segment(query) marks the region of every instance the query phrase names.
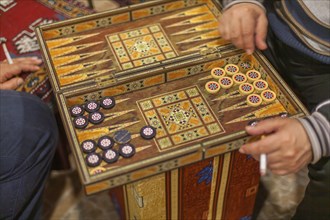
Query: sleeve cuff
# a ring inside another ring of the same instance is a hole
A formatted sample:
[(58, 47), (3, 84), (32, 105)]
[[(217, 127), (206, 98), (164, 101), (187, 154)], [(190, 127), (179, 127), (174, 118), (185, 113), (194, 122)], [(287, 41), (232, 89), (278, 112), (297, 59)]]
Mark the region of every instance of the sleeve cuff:
[(251, 0), (235, 0), (237, 1), (233, 1), (229, 3), (226, 5), (225, 6), (223, 10), (224, 11), (233, 6), (234, 5), (242, 3), (250, 3), (260, 6), (264, 11), (265, 13), (266, 11), (266, 10), (261, 1)]
[(308, 136), (311, 143), (312, 150), (313, 154), (313, 158), (311, 163), (314, 164), (320, 160), (322, 156), (322, 153), (321, 146), (318, 140), (317, 135), (312, 127), (308, 121), (304, 118), (299, 118), (301, 119), (298, 119), (303, 126)]

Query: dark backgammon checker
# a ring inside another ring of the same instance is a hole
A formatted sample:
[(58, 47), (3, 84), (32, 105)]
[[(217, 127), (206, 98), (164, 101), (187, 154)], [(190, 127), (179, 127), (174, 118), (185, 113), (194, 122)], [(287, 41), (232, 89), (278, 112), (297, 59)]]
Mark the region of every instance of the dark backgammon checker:
[(93, 167), (97, 167), (95, 166), (101, 165), (99, 164), (103, 161), (102, 160), (101, 156), (97, 153), (91, 153), (87, 154), (86, 158), (86, 162), (88, 166)]
[(85, 110), (90, 113), (92, 113), (98, 111), (100, 107), (100, 105), (97, 101), (93, 100), (91, 100), (85, 103)]
[(107, 149), (109, 150), (105, 150), (103, 153), (103, 160), (107, 162), (108, 163), (112, 163), (116, 162), (119, 158), (119, 153), (114, 149)]
[(97, 146), (96, 142), (93, 140), (86, 140), (81, 143), (81, 147), (83, 151), (83, 152), (88, 153), (94, 152), (96, 150)]
[(93, 124), (97, 124), (101, 123), (104, 119), (105, 117), (103, 113), (101, 112), (92, 112), (94, 113), (90, 113), (88, 117), (90, 123), (91, 122)]
[(86, 116), (80, 116), (76, 117), (73, 119), (74, 125), (76, 128), (80, 129), (84, 129), (88, 124), (88, 120)]
[(106, 150), (111, 148), (113, 147), (115, 143), (112, 137), (108, 136), (103, 136), (98, 139), (98, 144), (99, 148), (103, 149), (101, 150)]
[(112, 97), (105, 97), (101, 99), (100, 102), (101, 107), (105, 109), (110, 109), (114, 107), (116, 103), (115, 104), (115, 99)]
[(140, 131), (140, 135), (145, 139), (151, 139), (155, 137), (156, 135), (156, 129), (154, 127), (150, 126), (145, 126), (143, 127), (142, 127)]
[(70, 112), (72, 117), (75, 117), (83, 115), (85, 111), (83, 107), (80, 105), (76, 105), (70, 108)]

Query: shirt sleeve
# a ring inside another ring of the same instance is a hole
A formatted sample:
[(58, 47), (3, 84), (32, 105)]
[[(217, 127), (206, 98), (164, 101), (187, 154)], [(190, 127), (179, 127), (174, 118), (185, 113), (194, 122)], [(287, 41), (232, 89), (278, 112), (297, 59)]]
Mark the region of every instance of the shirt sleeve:
[(243, 3), (250, 3), (255, 4), (261, 7), (265, 11), (266, 11), (265, 7), (263, 5), (263, 0), (222, 0), (223, 10), (225, 10), (232, 6), (236, 4)]
[(330, 156), (330, 103), (330, 99), (319, 104), (311, 115), (304, 118), (299, 119), (306, 131), (309, 137), (312, 146), (313, 156), (313, 164), (319, 161), (323, 157)]

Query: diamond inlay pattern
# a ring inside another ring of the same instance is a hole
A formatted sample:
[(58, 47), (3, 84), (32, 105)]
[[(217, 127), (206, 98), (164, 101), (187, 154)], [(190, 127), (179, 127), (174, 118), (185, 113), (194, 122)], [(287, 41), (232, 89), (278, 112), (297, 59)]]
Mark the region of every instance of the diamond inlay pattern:
[(140, 28), (106, 36), (109, 45), (119, 65), (123, 69), (128, 69), (152, 63), (175, 57), (177, 56), (177, 53), (173, 47), (170, 43), (167, 37), (159, 24), (155, 24), (153, 25)]
[(190, 87), (175, 92), (149, 98), (149, 99), (140, 100), (137, 102), (142, 113), (148, 123), (157, 129), (156, 141), (158, 147), (162, 150), (171, 148), (215, 134), (224, 132), (223, 128), (210, 108), (197, 87)]

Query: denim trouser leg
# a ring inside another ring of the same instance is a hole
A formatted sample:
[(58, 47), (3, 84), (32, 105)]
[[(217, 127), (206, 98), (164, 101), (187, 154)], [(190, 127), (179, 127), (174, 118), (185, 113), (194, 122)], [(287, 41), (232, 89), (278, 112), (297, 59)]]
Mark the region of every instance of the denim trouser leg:
[(58, 139), (58, 132), (56, 122), (50, 109), (36, 97), (22, 92), (0, 90), (0, 219), (40, 219), (41, 200), (45, 184), (51, 165)]

